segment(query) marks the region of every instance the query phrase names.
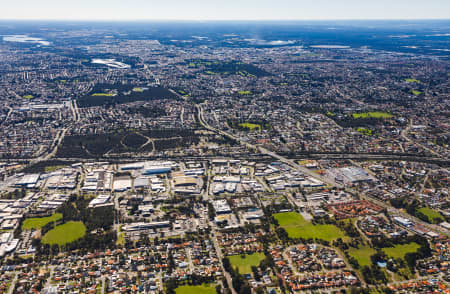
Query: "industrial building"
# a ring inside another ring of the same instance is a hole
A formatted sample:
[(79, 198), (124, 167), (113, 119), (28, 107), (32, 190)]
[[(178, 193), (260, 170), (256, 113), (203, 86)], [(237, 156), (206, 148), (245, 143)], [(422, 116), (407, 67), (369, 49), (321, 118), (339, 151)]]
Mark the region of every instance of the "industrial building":
[(225, 199), (220, 199), (222, 200), (217, 200), (213, 202), (213, 206), (215, 210), (216, 214), (225, 214), (232, 213), (232, 211), (230, 207)]
[(177, 177), (173, 179), (174, 185), (176, 187), (180, 187), (195, 186), (198, 184), (197, 179), (194, 177), (185, 176), (183, 177)]
[(40, 177), (40, 174), (26, 174), (28, 175), (24, 175), (21, 179), (17, 181), (15, 185), (21, 187), (30, 188), (34, 188), (36, 185)]
[(127, 224), (122, 227), (122, 230), (126, 232), (140, 231), (151, 230), (161, 228), (166, 228), (170, 226), (170, 221), (161, 221), (159, 222), (143, 223), (143, 222)]
[(111, 203), (110, 201), (111, 197), (108, 195), (100, 195), (94, 199), (89, 203), (89, 207), (93, 208), (103, 206), (109, 205), (113, 205), (112, 201)]
[(176, 167), (176, 163), (169, 161), (165, 161), (161, 162), (157, 161), (154, 161), (150, 162), (145, 162), (142, 174), (145, 175), (163, 174), (168, 173), (172, 170), (172, 168)]

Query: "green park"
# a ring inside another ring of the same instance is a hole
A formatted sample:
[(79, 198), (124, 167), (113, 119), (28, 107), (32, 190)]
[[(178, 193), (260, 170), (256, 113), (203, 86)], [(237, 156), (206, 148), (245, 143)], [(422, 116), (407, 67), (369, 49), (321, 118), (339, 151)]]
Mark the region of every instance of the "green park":
[(259, 266), (260, 262), (265, 259), (265, 257), (264, 253), (252, 253), (254, 254), (242, 255), (236, 255), (230, 256), (228, 257), (233, 268), (238, 268), (240, 274), (252, 273), (251, 267), (254, 266)]
[(354, 113), (353, 112), (352, 116), (354, 119), (367, 118), (385, 119), (392, 118), (393, 116), (393, 115), (387, 112), (377, 111), (372, 111), (372, 112)]
[(58, 213), (56, 213), (52, 215), (47, 217), (43, 217), (29, 218), (25, 219), (22, 225), (22, 229), (24, 230), (39, 229), (48, 224), (49, 223), (54, 222), (62, 218), (62, 214)]
[(339, 238), (344, 238), (345, 236), (344, 232), (334, 225), (328, 224), (323, 224), (315, 225), (307, 221), (303, 218), (301, 214), (294, 212), (288, 212), (284, 213), (278, 213), (273, 215), (276, 220), (281, 227), (285, 229), (289, 237), (294, 239), (298, 238), (309, 239), (321, 239), (327, 241), (331, 241), (335, 240)]
[(53, 245), (55, 244), (61, 246), (70, 243), (79, 239), (83, 237), (86, 233), (86, 229), (85, 225), (81, 222), (74, 221), (70, 221), (62, 225), (57, 226), (45, 234), (42, 239), (42, 243), (45, 244)]
[(181, 286), (175, 289), (176, 294), (215, 294), (216, 292), (214, 285), (204, 284), (202, 285), (193, 286), (187, 285)]

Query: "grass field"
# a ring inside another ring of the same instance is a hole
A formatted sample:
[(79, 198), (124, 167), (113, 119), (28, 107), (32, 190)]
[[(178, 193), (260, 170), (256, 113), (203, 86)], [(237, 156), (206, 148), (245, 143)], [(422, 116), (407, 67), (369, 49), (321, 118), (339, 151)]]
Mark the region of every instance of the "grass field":
[(111, 97), (115, 96), (115, 94), (109, 93), (95, 93), (90, 96), (99, 97), (103, 96), (107, 97)]
[(417, 210), (427, 216), (428, 216), (429, 220), (433, 223), (435, 223), (435, 219), (439, 219), (443, 220), (445, 219), (439, 212), (428, 207), (424, 207)]
[(407, 253), (411, 253), (416, 252), (419, 247), (420, 249), (420, 245), (414, 242), (411, 243), (402, 245), (396, 245), (395, 247), (389, 248), (385, 248), (381, 249), (390, 257), (395, 258), (404, 258), (405, 254)]
[(71, 221), (61, 225), (57, 226), (53, 229), (49, 231), (44, 235), (42, 239), (42, 243), (47, 244), (54, 245), (52, 244), (62, 245), (70, 243), (83, 237), (86, 232), (86, 228), (82, 222)]
[(66, 167), (65, 165), (57, 165), (55, 166), (46, 166), (44, 169), (45, 172), (48, 173), (52, 172), (59, 169)]
[(215, 285), (204, 284), (200, 286), (181, 286), (175, 289), (176, 293), (177, 294), (216, 294)]
[(361, 127), (359, 127), (358, 126), (357, 131), (360, 133), (367, 136), (371, 136), (373, 133), (374, 132), (370, 129)]
[(122, 233), (122, 228), (120, 224), (118, 231), (119, 231), (118, 238), (117, 237), (116, 245), (124, 245), (125, 243), (125, 235), (123, 231)]
[(332, 241), (339, 238), (344, 238), (345, 234), (337, 227), (333, 225), (315, 225), (305, 220), (299, 213), (293, 212), (288, 212), (286, 213), (278, 213), (273, 215), (278, 222), (280, 226), (284, 228), (288, 234), (290, 238), (302, 238), (307, 239), (312, 238), (316, 238), (328, 241)]
[(416, 90), (411, 90), (411, 93), (417, 96), (421, 94), (423, 92)]
[(57, 221), (58, 220), (62, 218), (62, 214), (58, 213), (56, 213), (51, 216), (47, 217), (37, 218), (29, 218), (24, 221), (22, 225), (22, 229), (25, 230), (38, 229), (42, 227), (51, 222)]
[(250, 91), (238, 91), (238, 94), (241, 95), (250, 95), (253, 93)]
[(393, 116), (393, 115), (386, 112), (375, 111), (373, 112), (355, 113), (351, 114), (354, 119), (365, 118), (374, 118), (381, 119), (392, 118)]
[(250, 273), (252, 272), (251, 267), (253, 266), (257, 266), (259, 265), (261, 261), (265, 259), (265, 257), (264, 253), (254, 253), (250, 255), (245, 255), (244, 259), (239, 255), (230, 256), (228, 257), (233, 268), (237, 268), (239, 269), (239, 273), (243, 274)]
[(261, 126), (259, 124), (247, 123), (240, 123), (239, 126), (241, 127), (248, 128), (252, 131), (256, 129), (261, 130)]
[(365, 266), (369, 266), (371, 265), (371, 261), (370, 256), (376, 253), (376, 250), (367, 246), (365, 246), (357, 249), (355, 248), (350, 248), (348, 252), (350, 256), (356, 259), (361, 267)]
[(22, 97), (25, 99), (32, 99), (35, 97), (32, 95), (26, 95)]
[(404, 80), (408, 83), (419, 83), (422, 81), (412, 78), (408, 78)]
[(134, 92), (144, 92), (144, 89), (137, 87), (136, 87), (131, 90)]

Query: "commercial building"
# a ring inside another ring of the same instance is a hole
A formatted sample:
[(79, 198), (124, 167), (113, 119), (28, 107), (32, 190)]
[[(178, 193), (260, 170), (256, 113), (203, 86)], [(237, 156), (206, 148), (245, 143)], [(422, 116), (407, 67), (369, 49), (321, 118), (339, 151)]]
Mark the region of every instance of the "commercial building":
[(410, 220), (402, 217), (398, 217), (398, 216), (393, 218), (396, 223), (403, 226), (408, 227), (412, 226), (413, 224)]
[(166, 228), (170, 226), (170, 222), (168, 221), (162, 221), (158, 222), (144, 223), (142, 222), (129, 224), (122, 226), (122, 230), (126, 232), (139, 231), (149, 230), (161, 228)]

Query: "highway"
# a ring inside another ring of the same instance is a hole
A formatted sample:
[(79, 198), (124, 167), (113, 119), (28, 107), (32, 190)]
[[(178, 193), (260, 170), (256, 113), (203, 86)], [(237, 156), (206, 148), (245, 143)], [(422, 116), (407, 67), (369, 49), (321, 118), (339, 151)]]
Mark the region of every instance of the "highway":
[(13, 108), (12, 108), (8, 106), (7, 108), (9, 109), (9, 110), (6, 117), (0, 124), (1, 127), (7, 120), (8, 122), (8, 120), (10, 116), (13, 111)]

